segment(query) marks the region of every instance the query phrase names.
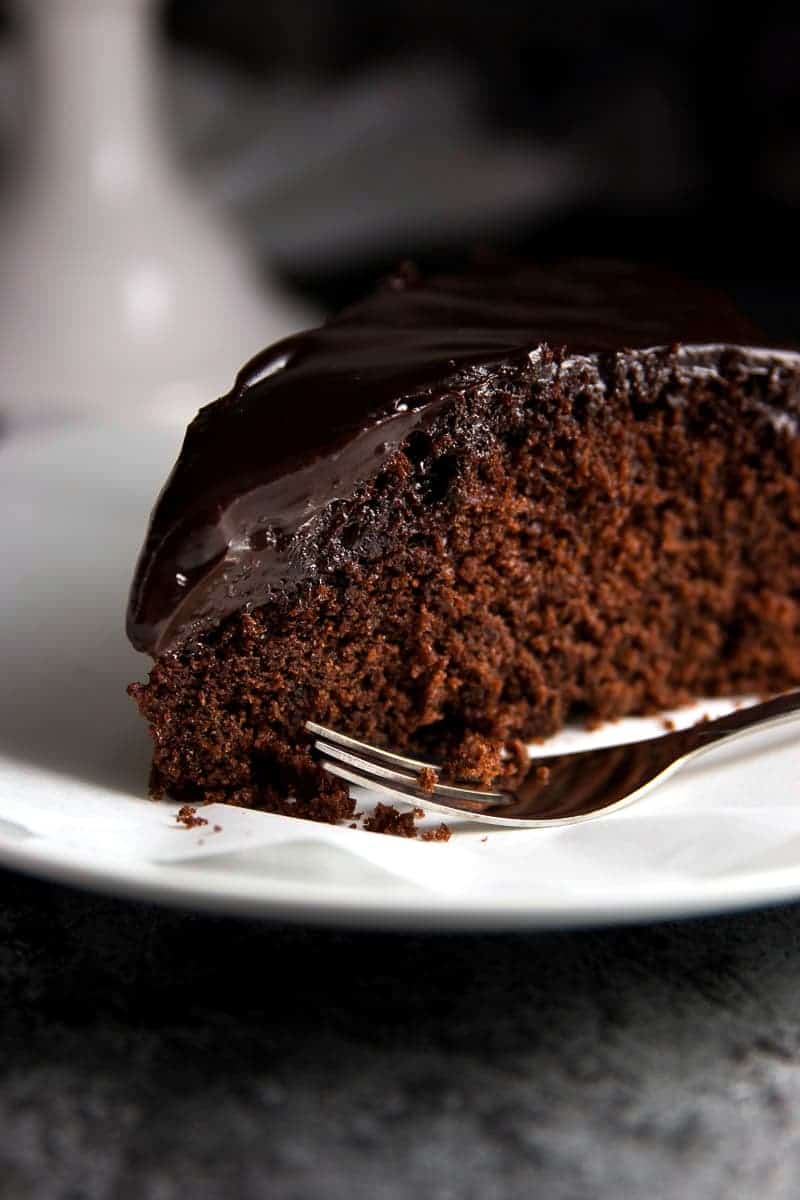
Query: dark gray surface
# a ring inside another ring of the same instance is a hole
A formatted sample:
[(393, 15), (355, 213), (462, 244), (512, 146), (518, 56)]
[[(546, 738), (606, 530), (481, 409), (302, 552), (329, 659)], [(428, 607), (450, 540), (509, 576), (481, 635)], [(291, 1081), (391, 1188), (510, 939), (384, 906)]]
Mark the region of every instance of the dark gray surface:
[(800, 907), (660, 926), (542, 936), (426, 938), (305, 931), (177, 913), (84, 895), (0, 872), (2, 903), (1, 981), (0, 1192), (4, 1200), (27, 1198), (146, 1200), (267, 1197), (271, 1200), (536, 1197), (568, 1200), (797, 1198), (800, 1188)]

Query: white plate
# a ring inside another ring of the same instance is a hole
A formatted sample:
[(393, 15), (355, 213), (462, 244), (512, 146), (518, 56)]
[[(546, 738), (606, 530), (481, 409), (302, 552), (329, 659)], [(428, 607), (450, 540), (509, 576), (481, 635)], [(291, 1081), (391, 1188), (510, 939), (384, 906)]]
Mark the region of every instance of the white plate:
[[(791, 728), (758, 735), (688, 767), (643, 804), (585, 825), (543, 831), (497, 830), (456, 822), (449, 844), (420, 843), (231, 809), (212, 814), (209, 826), (189, 831), (175, 825), (175, 805), (147, 801), (148, 736), (124, 686), (146, 672), (146, 661), (129, 648), (122, 633), (126, 592), (150, 505), (174, 457), (181, 436), (173, 429), (118, 430), (83, 427), (8, 440), (0, 446), (0, 520), (3, 524), (3, 564), (0, 579), (0, 863), (47, 878), (145, 899), (281, 919), (404, 928), (528, 928), (675, 917), (800, 898), (800, 750)], [(660, 728), (659, 723), (630, 721), (591, 734), (568, 733), (557, 743), (624, 739)], [(721, 707), (718, 703), (680, 714), (684, 722)]]

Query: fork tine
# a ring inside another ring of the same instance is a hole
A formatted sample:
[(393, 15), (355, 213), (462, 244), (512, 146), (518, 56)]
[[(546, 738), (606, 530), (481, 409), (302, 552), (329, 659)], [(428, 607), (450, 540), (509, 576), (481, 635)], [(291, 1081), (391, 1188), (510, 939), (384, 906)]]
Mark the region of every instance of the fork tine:
[(413, 787), (418, 786), (416, 774), (386, 767), (376, 762), (372, 762), (350, 752), (337, 745), (329, 745), (320, 739), (315, 744), (318, 751), (323, 755), (332, 757), (358, 770), (373, 774), (391, 781), (403, 783)]
[(507, 798), (503, 793), (482, 791), (477, 789), (465, 788), (436, 783), (432, 793), (422, 789), (418, 785), (416, 775), (398, 771), (370, 761), (334, 745), (328, 745), (320, 739), (316, 743), (317, 749), (323, 754), (334, 758), (367, 775), (378, 777), (394, 783), (410, 787), (416, 796), (424, 797), (434, 795), (439, 796), (442, 800), (465, 801), (471, 803), (490, 804), (503, 804), (507, 802)]
[(468, 801), (464, 800), (460, 804), (453, 800), (446, 802), (437, 801), (435, 794), (422, 793), (406, 784), (400, 783), (391, 784), (349, 768), (338, 761), (322, 759), (321, 766), (331, 774), (352, 784), (371, 791), (375, 791), (420, 807), (426, 811), (448, 816), (459, 815), (481, 817), (481, 805), (471, 808)]
[(322, 759), (320, 764), (326, 771), (355, 785), (370, 790), (376, 790), (410, 802), (416, 803), (418, 798), (411, 787), (400, 782), (394, 783), (384, 782), (378, 779), (368, 776), (357, 770), (352, 769), (338, 761)]
[(362, 758), (373, 759), (407, 767), (413, 770), (415, 774), (424, 769), (432, 769), (438, 773), (442, 768), (437, 764), (407, 757), (398, 754), (360, 741), (334, 730), (311, 721), (307, 721), (305, 727), (309, 732), (330, 742), (336, 743), (360, 754)]
[[(315, 747), (319, 752), (336, 757), (360, 770), (376, 772), (383, 775), (384, 771), (379, 771), (379, 765), (385, 763), (395, 766), (411, 768), (413, 776), (402, 775), (403, 779), (413, 784), (421, 796), (432, 795), (418, 788), (416, 780), (420, 771), (431, 769), (438, 773), (442, 770), (438, 764), (422, 761), (379, 748), (308, 720), (305, 729), (315, 734)], [(478, 789), (463, 788), (437, 783), (434, 790), (442, 795), (473, 802), (504, 804), (508, 801), (505, 793), (482, 791)], [(340, 747), (346, 747), (349, 751), (358, 753), (347, 755)]]

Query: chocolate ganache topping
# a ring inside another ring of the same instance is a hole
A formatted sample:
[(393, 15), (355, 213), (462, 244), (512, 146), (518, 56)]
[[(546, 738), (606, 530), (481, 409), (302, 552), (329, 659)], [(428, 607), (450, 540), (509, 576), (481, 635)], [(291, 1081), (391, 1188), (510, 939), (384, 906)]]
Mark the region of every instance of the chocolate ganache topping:
[(263, 603), (271, 593), (315, 576), (313, 527), (318, 514), (375, 475), (412, 430), (432, 420), (448, 398), (527, 358), (540, 347), (596, 358), (675, 344), (722, 347), (754, 345), (755, 331), (720, 297), (658, 273), (613, 263), (578, 263), (550, 271), (528, 266), (484, 266), (464, 275), (421, 280), (411, 268), (400, 272), (368, 299), (349, 308), (319, 328), (291, 336), (261, 353), (243, 368), (229, 394), (202, 409), (188, 428), (179, 459), (156, 505), (134, 579), (128, 611), (128, 635), (136, 647), (155, 656), (169, 650), (238, 609)]

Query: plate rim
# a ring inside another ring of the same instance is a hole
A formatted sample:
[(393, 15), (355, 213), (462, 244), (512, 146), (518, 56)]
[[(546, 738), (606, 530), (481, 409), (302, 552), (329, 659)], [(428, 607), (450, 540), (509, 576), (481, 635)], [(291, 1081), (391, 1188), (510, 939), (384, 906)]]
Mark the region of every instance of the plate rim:
[[(235, 876), (206, 867), (194, 883), (192, 867), (106, 858), (92, 865), (72, 853), (53, 853), (45, 840), (32, 837), (0, 844), (0, 866), (46, 882), (54, 882), (104, 896), (215, 915), (316, 926), (390, 930), (398, 932), (527, 932), (631, 925), (733, 914), (751, 909), (800, 902), (800, 865), (750, 872), (737, 878), (734, 888), (729, 877), (689, 887), (674, 895), (650, 886), (639, 895), (629, 884), (619, 893), (611, 891), (601, 905), (594, 896), (560, 905), (505, 897), (503, 903), (495, 906), (420, 890), (419, 899), (404, 897), (402, 906), (365, 897), (362, 889), (333, 886), (330, 897), (309, 896), (306, 883), (268, 879), (266, 889), (240, 885), (253, 876)], [(215, 877), (227, 885), (219, 891), (207, 885)]]

